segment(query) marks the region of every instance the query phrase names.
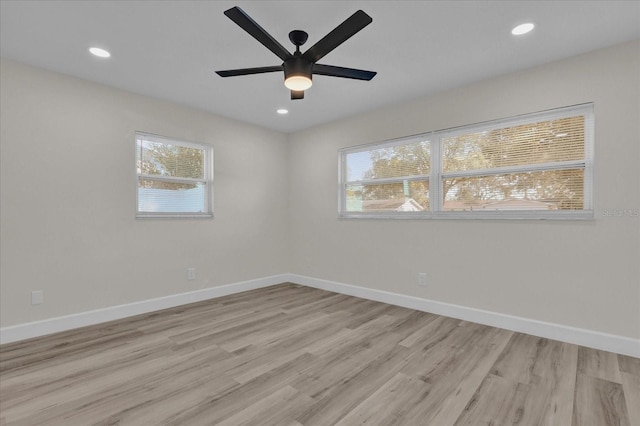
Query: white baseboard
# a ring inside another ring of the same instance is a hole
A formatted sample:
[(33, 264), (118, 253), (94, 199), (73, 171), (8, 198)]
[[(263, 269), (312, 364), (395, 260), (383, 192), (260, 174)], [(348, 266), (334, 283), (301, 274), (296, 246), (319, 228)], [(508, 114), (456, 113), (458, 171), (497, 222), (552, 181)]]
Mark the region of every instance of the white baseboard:
[(237, 293), (287, 282), (289, 277), (288, 273), (273, 276), (240, 282), (157, 298), (85, 312), (38, 321), (0, 328), (0, 344), (4, 344), (73, 329), (160, 310)]
[(367, 299), (446, 316), (565, 342), (640, 358), (640, 339), (636, 339), (514, 316), (420, 298), (295, 274), (282, 274), (158, 298), (33, 322), (0, 328), (0, 344), (8, 343), (105, 322), (178, 306), (287, 282)]
[(578, 328), (520, 317), (451, 304), (394, 293), (325, 280), (294, 274), (288, 274), (288, 281), (298, 284), (334, 292), (386, 303), (464, 320), (505, 329), (588, 347), (640, 358), (640, 340), (627, 337)]

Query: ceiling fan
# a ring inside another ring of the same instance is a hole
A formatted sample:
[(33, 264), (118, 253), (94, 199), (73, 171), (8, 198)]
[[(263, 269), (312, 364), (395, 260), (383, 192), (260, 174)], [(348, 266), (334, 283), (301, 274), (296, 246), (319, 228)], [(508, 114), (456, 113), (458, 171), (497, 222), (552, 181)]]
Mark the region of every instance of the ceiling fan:
[(233, 7), (223, 13), (276, 55), (284, 61), (281, 65), (262, 67), (217, 71), (215, 72), (222, 77), (228, 77), (273, 72), (284, 71), (285, 85), (291, 92), (291, 100), (303, 99), (305, 90), (311, 87), (313, 74), (369, 81), (375, 76), (377, 72), (328, 65), (318, 64), (319, 60), (372, 22), (372, 18), (361, 10), (357, 11), (305, 52), (301, 53), (300, 48), (308, 39), (308, 35), (305, 31), (294, 30), (289, 33), (289, 39), (296, 47), (295, 53), (291, 53), (277, 41), (239, 7)]

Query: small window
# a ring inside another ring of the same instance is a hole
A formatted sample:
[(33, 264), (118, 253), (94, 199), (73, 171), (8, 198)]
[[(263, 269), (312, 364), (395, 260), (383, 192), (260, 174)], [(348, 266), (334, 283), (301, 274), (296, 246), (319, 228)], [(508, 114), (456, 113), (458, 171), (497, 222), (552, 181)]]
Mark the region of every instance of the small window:
[(340, 217), (437, 218), (568, 218), (573, 219), (592, 218), (593, 106), (588, 104), (425, 134), (376, 144), (340, 150), (341, 172)]
[(137, 218), (200, 217), (213, 217), (212, 202), (213, 151), (209, 145), (175, 140), (159, 136), (136, 132), (137, 204)]

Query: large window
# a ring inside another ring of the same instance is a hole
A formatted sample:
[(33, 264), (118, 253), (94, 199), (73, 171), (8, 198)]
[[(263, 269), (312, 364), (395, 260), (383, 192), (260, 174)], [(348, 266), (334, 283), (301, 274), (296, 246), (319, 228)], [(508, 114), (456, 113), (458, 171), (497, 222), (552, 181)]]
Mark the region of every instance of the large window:
[(339, 212), (341, 217), (404, 218), (547, 218), (585, 219), (592, 218), (593, 106), (588, 104), (440, 131), (374, 144), (340, 150), (340, 193)]
[(159, 136), (136, 132), (137, 203), (137, 217), (213, 217), (212, 203), (213, 149), (208, 145), (179, 141)]

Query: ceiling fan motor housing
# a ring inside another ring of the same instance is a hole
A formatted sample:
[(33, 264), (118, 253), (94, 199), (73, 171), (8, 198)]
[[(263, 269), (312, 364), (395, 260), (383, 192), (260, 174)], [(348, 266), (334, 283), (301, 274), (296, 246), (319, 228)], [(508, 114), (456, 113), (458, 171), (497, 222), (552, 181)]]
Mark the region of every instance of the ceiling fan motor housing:
[(299, 56), (290, 58), (283, 63), (284, 70), (284, 74), (285, 82), (288, 78), (296, 76), (302, 76), (306, 77), (311, 80), (312, 78), (313, 63)]

